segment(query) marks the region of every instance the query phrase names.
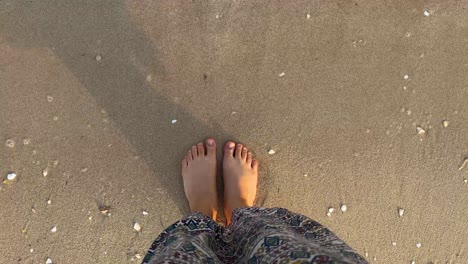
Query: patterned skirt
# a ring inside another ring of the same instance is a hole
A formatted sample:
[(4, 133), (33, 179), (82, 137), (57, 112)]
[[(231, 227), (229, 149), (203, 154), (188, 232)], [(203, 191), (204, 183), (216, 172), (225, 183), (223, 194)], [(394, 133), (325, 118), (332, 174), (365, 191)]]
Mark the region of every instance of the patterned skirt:
[(167, 228), (152, 244), (142, 263), (147, 264), (172, 263), (312, 263), (328, 263), (332, 264), (343, 263), (369, 263), (329, 230), (318, 223), (305, 216), (293, 213), (284, 208), (254, 208), (241, 208), (234, 211), (232, 222), (227, 228), (218, 224), (212, 219), (198, 212), (192, 213)]

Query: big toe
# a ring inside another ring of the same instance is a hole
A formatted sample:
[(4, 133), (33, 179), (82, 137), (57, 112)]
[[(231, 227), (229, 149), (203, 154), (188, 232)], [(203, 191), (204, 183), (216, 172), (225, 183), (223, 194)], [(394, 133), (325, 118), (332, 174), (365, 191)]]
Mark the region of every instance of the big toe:
[(206, 141), (207, 155), (208, 156), (216, 156), (216, 143), (214, 139), (210, 138), (209, 137)]
[(231, 141), (228, 141), (225, 146), (224, 149), (224, 157), (231, 158), (235, 157), (234, 156), (235, 143)]

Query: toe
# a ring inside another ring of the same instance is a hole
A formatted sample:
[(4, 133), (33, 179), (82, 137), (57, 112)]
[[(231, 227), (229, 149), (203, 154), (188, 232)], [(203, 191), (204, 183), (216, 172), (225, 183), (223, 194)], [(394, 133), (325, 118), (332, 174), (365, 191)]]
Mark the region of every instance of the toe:
[(207, 155), (208, 156), (216, 156), (216, 143), (214, 139), (210, 138), (209, 137), (206, 141)]
[(235, 143), (231, 141), (228, 141), (225, 146), (224, 151), (224, 156), (229, 157), (233, 157), (234, 155), (234, 153)]
[(252, 168), (255, 170), (257, 170), (259, 165), (259, 162), (257, 160), (253, 160), (252, 163)]
[(193, 159), (195, 159), (198, 155), (197, 146), (193, 145), (195, 146), (192, 146), (191, 152), (192, 152)]
[(241, 158), (244, 160), (246, 160), (247, 156), (247, 152), (248, 152), (246, 147), (243, 147), (242, 150), (241, 154)]
[(197, 146), (198, 156), (202, 157), (203, 156), (205, 155), (205, 152), (203, 143), (198, 143)]
[(249, 164), (251, 164), (253, 159), (253, 156), (251, 152), (249, 152), (248, 151), (247, 156), (246, 162)]
[(184, 157), (182, 161), (182, 168), (185, 169), (188, 165), (186, 157)]
[(187, 163), (193, 160), (192, 152), (190, 149), (187, 153), (186, 158)]
[(234, 154), (235, 158), (240, 159), (241, 159), (242, 155), (242, 151), (243, 145), (239, 143), (239, 144), (236, 145), (235, 153)]

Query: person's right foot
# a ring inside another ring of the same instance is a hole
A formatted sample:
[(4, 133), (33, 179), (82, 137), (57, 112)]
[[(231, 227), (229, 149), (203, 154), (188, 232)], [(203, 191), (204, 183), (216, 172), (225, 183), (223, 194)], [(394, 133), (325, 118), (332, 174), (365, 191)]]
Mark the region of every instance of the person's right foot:
[(223, 167), (224, 189), (224, 209), (227, 221), (227, 224), (230, 224), (232, 218), (232, 214), (235, 209), (243, 207), (249, 207), (253, 206), (256, 194), (258, 174), (258, 161), (254, 160), (251, 152), (250, 152), (241, 144), (236, 144), (230, 140), (224, 147)]

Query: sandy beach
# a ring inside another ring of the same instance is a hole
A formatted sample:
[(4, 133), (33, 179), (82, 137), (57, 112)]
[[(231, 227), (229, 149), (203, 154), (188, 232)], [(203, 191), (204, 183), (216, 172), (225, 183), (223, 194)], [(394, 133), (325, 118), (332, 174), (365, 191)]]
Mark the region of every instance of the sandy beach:
[[(87, 263), (139, 263), (158, 234), (188, 211), (180, 173), (180, 161), (190, 146), (210, 136), (217, 140), (221, 160), (221, 146), (230, 139), (242, 142), (252, 150), (261, 164), (259, 206), (285, 208), (308, 216), (328, 227), (372, 263), (468, 263), (468, 163), (468, 99), (468, 1), (344, 1), (340, 0), (286, 1), (201, 1), (100, 0), (46, 1), (1, 0), (0, 5), (0, 212), (0, 263), (45, 263), (49, 258), (54, 264)], [(142, 228), (139, 232), (134, 229), (135, 222)]]

